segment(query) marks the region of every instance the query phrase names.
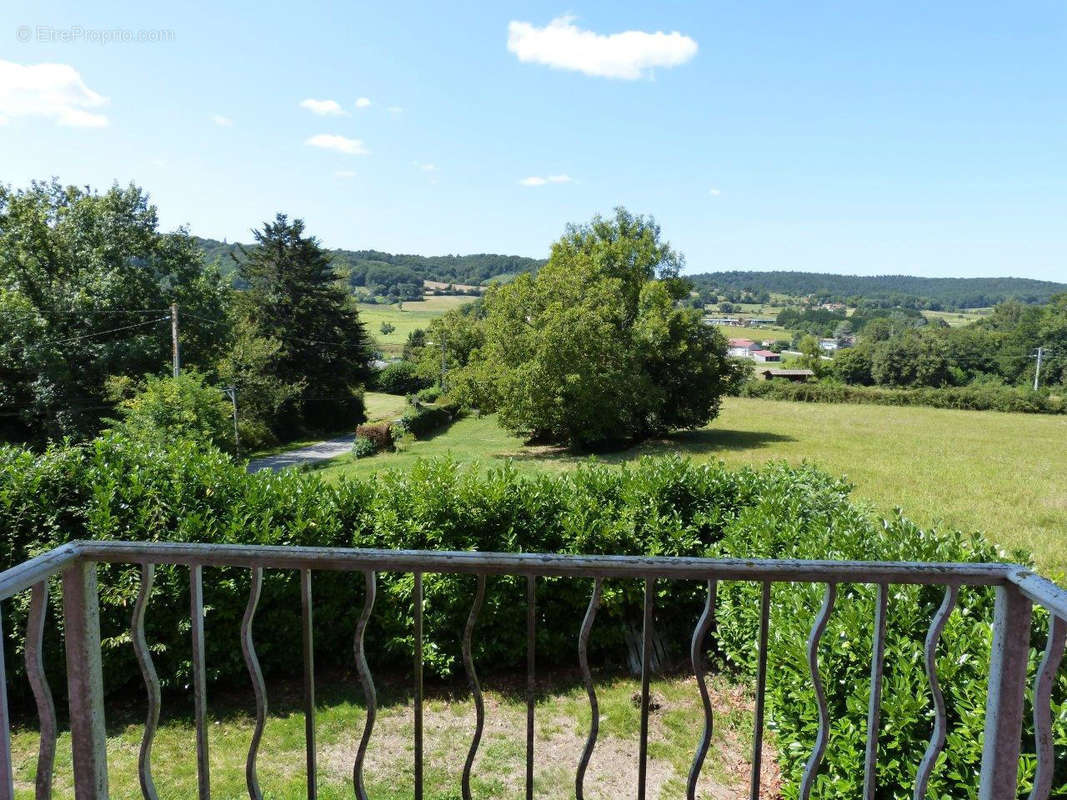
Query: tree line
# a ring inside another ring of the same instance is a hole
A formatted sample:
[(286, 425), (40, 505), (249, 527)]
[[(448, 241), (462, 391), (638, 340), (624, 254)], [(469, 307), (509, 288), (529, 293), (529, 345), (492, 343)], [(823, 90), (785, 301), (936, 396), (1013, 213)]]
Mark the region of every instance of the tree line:
[[(0, 185), (0, 437), (17, 441), (91, 437), (116, 416), (126, 416), (135, 427), (160, 418), (199, 432), (207, 419), (218, 422), (212, 437), (224, 445), (235, 440), (229, 422), (231, 401), (219, 389), (230, 386), (240, 399), (239, 436), (248, 446), (288, 439), (302, 432), (334, 429), (362, 418), (362, 386), (369, 377), (370, 341), (352, 299), (334, 269), (328, 252), (305, 231), (303, 222), (280, 214), (254, 232), (254, 245), (243, 247), (235, 269), (245, 289), (237, 292), (215, 266), (206, 266), (201, 250), (187, 232), (161, 233), (156, 209), (142, 188), (114, 186), (104, 192), (66, 186), (53, 179), (20, 190)], [(184, 374), (178, 387), (158, 380), (171, 367), (171, 304), (178, 305), (180, 356)]]

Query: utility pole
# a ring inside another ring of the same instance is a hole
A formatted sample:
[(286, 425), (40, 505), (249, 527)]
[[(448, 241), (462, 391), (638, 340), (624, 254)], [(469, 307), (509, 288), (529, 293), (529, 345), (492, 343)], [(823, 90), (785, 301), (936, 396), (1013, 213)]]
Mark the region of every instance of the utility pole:
[(173, 376), (176, 379), (180, 373), (180, 355), (178, 333), (178, 304), (172, 303), (170, 307), (171, 332), (172, 342), (172, 354)]
[(223, 387), (222, 391), (229, 397), (232, 403), (233, 412), (232, 412), (234, 428), (235, 454), (238, 458), (239, 456), (238, 413), (236, 395), (238, 390), (233, 386)]
[(1036, 392), (1039, 386), (1040, 373), (1043, 359), (1043, 357), (1049, 354), (1049, 349), (1041, 346), (1036, 348), (1036, 352), (1029, 357), (1036, 358), (1036, 366), (1033, 388)]

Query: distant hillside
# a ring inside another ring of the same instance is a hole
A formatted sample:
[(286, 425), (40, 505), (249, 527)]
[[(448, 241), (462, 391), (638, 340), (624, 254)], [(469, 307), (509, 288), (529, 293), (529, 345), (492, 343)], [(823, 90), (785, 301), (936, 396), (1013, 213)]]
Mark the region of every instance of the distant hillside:
[(699, 289), (727, 291), (753, 290), (773, 292), (796, 296), (813, 296), (819, 300), (847, 302), (860, 298), (880, 304), (910, 306), (925, 308), (974, 308), (990, 306), (1012, 298), (1028, 303), (1045, 303), (1054, 294), (1067, 291), (1067, 284), (1023, 278), (928, 278), (902, 275), (864, 276), (785, 271), (722, 271), (688, 276)]
[[(482, 285), (499, 276), (534, 271), (544, 264), (544, 260), (509, 255), (485, 254), (430, 256), (395, 254), (372, 250), (354, 251), (335, 248), (331, 253), (338, 270), (348, 273), (352, 286), (392, 285), (418, 283), (427, 280), (450, 284)], [(218, 259), (224, 273), (228, 274), (236, 268), (231, 254), (240, 257), (239, 245), (211, 239), (193, 237), (203, 251), (208, 262)]]

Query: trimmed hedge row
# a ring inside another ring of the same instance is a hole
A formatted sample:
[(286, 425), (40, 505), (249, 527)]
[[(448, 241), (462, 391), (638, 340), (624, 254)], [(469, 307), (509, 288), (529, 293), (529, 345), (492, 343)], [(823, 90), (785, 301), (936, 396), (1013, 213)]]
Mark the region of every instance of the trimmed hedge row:
[(399, 423), (404, 429), (412, 434), (417, 438), (425, 438), (449, 425), (461, 415), (461, 407), (457, 403), (447, 402), (436, 405), (425, 405), (416, 401), (404, 414)]
[[(0, 553), (5, 567), (73, 538), (498, 551), (758, 557), (801, 557), (903, 560), (1002, 560), (1003, 556), (983, 541), (952, 532), (922, 531), (901, 516), (879, 521), (848, 500), (849, 485), (810, 466), (734, 470), (672, 458), (642, 461), (630, 467), (585, 466), (565, 475), (520, 476), (510, 466), (476, 473), (446, 461), (420, 461), (410, 471), (326, 484), (313, 473), (246, 473), (221, 453), (181, 441), (165, 450), (111, 436), (77, 448), (55, 447), (40, 455), (10, 447), (0, 449)], [(891, 595), (881, 742), (880, 797), (907, 797), (933, 725), (922, 661), (922, 640), (942, 596), (939, 590), (895, 587)], [(814, 795), (823, 798), (858, 797), (864, 741), (873, 599), (870, 587), (843, 585), (819, 654), (834, 726)], [(948, 746), (930, 787), (930, 797), (975, 797), (990, 641), (991, 591), (965, 588), (942, 639), (939, 667), (951, 719)], [(798, 775), (815, 738), (818, 715), (803, 650), (823, 587), (779, 584), (773, 594), (768, 702), (788, 797), (796, 797)], [(146, 629), (161, 680), (170, 688), (189, 683), (188, 576), (182, 568), (159, 567)], [(207, 662), (212, 680), (247, 682), (237, 637), (249, 586), (248, 570), (211, 570), (206, 578)], [(256, 648), (267, 673), (300, 675), (298, 574), (268, 569), (255, 626)], [(425, 576), (425, 651), (428, 670), (444, 677), (460, 669), (459, 639), (475, 588), (472, 576)], [(520, 669), (524, 658), (524, 580), (491, 577), (475, 640), (477, 663), (497, 670)], [(592, 580), (541, 579), (538, 583), (538, 665), (573, 667), (577, 629), (592, 587)], [(323, 572), (314, 577), (317, 659), (324, 668), (349, 662), (355, 619), (364, 597), (361, 575)], [(140, 685), (127, 632), (139, 578), (131, 568), (106, 567), (100, 580), (107, 688)], [(368, 638), (372, 669), (410, 668), (412, 576), (379, 575), (379, 594)], [(742, 676), (752, 675), (759, 618), (758, 585), (726, 581), (720, 586), (716, 642), (723, 661)], [(607, 581), (591, 642), (591, 658), (602, 664), (625, 664), (627, 627), (640, 622), (642, 589), (638, 581)], [(682, 661), (705, 592), (699, 581), (658, 582), (656, 596), (657, 632)], [(24, 594), (4, 605), (6, 631), (24, 631)], [(1054, 713), (1057, 741), (1067, 739), (1063, 681), (1058, 683)], [(46, 663), (54, 673), (63, 662), (58, 634), (49, 633)], [(11, 638), (6, 642), (14, 689), (26, 684)], [(1033, 661), (1044, 644), (1044, 618), (1034, 620)], [(1063, 785), (1067, 756), (1058, 750), (1057, 786)]]
[(942, 408), (1028, 413), (1067, 414), (1067, 403), (1064, 398), (1030, 390), (1011, 387), (985, 386), (904, 389), (858, 386), (830, 382), (796, 383), (783, 380), (751, 380), (741, 385), (739, 396), (805, 402), (849, 403), (906, 406), (918, 405)]

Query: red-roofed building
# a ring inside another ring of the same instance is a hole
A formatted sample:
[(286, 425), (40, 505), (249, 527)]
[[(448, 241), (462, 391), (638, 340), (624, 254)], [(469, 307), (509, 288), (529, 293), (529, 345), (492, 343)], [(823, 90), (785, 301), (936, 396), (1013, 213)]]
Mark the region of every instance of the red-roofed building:
[(760, 349), (762, 350), (756, 350), (751, 353), (752, 358), (758, 362), (781, 362), (781, 355), (772, 351)]

